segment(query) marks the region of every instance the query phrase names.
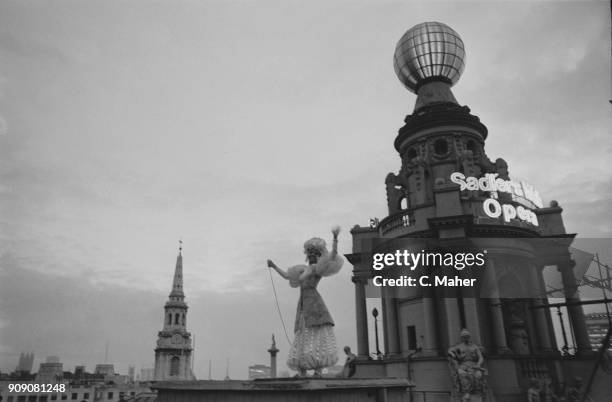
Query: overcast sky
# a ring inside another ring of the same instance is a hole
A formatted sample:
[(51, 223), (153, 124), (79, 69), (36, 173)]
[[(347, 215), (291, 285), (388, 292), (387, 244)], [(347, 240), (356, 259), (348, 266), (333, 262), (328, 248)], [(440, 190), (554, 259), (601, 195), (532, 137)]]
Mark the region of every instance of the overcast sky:
[[(313, 235), (328, 238), (331, 225), (341, 224), (340, 252), (350, 253), (350, 227), (386, 216), (385, 176), (401, 166), (392, 142), (416, 99), (398, 81), (391, 65), (395, 45), (406, 29), (425, 21), (442, 21), (457, 31), (466, 43), (466, 70), (453, 91), (460, 104), (468, 105), (489, 129), (486, 150), (490, 159), (505, 158), (513, 175), (534, 184), (545, 200), (557, 199), (563, 208), (567, 230), (589, 237), (612, 237), (612, 200), (610, 78), (610, 4), (605, 1), (556, 2), (498, 1), (490, 2), (328, 1), (54, 1), (2, 1), (0, 7), (0, 371), (14, 370), (20, 352), (35, 351), (35, 369), (47, 355), (59, 355), (67, 371), (82, 363), (90, 370), (104, 359), (105, 343), (109, 342), (109, 360), (124, 374), (131, 363), (139, 369), (153, 366), (155, 341), (163, 322), (163, 306), (170, 290), (179, 238), (184, 239), (184, 286), (189, 306), (188, 327), (196, 337), (195, 376), (207, 379), (210, 360), (214, 378), (223, 378), (229, 357), (231, 378), (246, 378), (248, 365), (267, 362), (271, 333), (277, 334), (281, 371), (289, 350), (276, 309), (265, 261), (270, 257), (283, 268), (303, 262), (302, 243)], [(348, 261), (340, 274), (323, 280), (319, 288), (336, 322), (338, 343), (355, 347), (354, 298)], [(298, 292), (275, 277), (282, 313), (291, 332)]]

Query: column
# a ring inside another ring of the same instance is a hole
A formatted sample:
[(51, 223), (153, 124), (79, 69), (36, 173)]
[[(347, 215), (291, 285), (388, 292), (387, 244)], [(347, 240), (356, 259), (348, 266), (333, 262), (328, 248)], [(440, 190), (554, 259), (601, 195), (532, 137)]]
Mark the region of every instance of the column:
[(393, 294), (390, 289), (384, 288), (385, 296), (383, 299), (383, 318), (385, 338), (386, 343), (385, 346), (385, 355), (394, 355), (399, 353), (398, 323), (397, 304)]
[(568, 313), (576, 342), (577, 351), (575, 352), (578, 354), (592, 351), (584, 319), (584, 314), (582, 306), (576, 303), (581, 302), (577, 292), (577, 287), (573, 272), (574, 262), (570, 260), (562, 264), (558, 264), (558, 268), (561, 273), (565, 294), (566, 302), (573, 304), (567, 306)]
[(387, 304), (387, 299), (390, 297), (387, 295), (388, 291), (388, 287), (381, 287), (381, 313), (382, 319), (380, 319), (379, 324), (383, 323), (379, 327), (379, 337), (382, 330), (383, 340), (382, 340), (384, 347), (383, 346), (384, 351), (383, 354), (387, 354), (390, 348), (389, 343), (388, 317)]
[(491, 320), (493, 336), (494, 336), (495, 352), (498, 354), (502, 354), (509, 353), (510, 350), (507, 344), (507, 339), (505, 331), (502, 309), (502, 305), (499, 298), (490, 298), (489, 301), (489, 307), (491, 314)]
[(366, 278), (357, 277), (353, 276), (352, 280), (355, 286), (355, 305), (356, 317), (357, 339), (357, 353), (358, 357), (369, 358), (369, 350), (367, 308), (365, 292), (365, 286), (367, 282)]
[(469, 295), (463, 298), (464, 308), (467, 328), (470, 332), (472, 336), (472, 341), (479, 345), (483, 345), (480, 334), (480, 327), (478, 315), (478, 308), (476, 300), (473, 295)]
[(271, 353), (270, 364), (271, 364), (270, 377), (272, 378), (276, 378), (277, 376), (277, 370), (276, 357), (276, 353)]
[[(546, 316), (548, 312), (548, 308), (544, 307), (546, 304), (546, 300), (542, 298), (536, 298), (532, 300), (534, 308), (530, 310), (536, 327), (539, 347), (542, 351), (547, 352), (553, 351), (551, 340), (551, 334), (549, 333), (548, 320)], [(530, 281), (533, 285), (539, 287), (533, 289), (533, 294), (545, 294), (546, 288), (538, 286), (542, 283), (541, 278), (541, 270), (539, 267), (529, 266), (531, 278)]]
[[(550, 344), (551, 344), (551, 349), (554, 353), (559, 350), (559, 347), (556, 340), (554, 327), (553, 324), (553, 315), (554, 311), (549, 307), (543, 309), (545, 312), (544, 317), (546, 322), (546, 326)], [(546, 294), (546, 287), (543, 276), (543, 272), (544, 266), (538, 266), (538, 272), (537, 277), (540, 284), (540, 289), (543, 289), (544, 294)], [(548, 305), (548, 301), (545, 297), (541, 301), (546, 305)]]
[(533, 316), (536, 326), (538, 333), (538, 337), (540, 348), (545, 352), (549, 352), (553, 351), (551, 340), (551, 336), (549, 332), (547, 316), (548, 308), (544, 307), (546, 304), (543, 299), (534, 299), (533, 304), (535, 308), (532, 311)]
[(433, 295), (428, 292), (424, 292), (424, 296), (422, 302), (424, 322), (423, 335), (421, 348), (422, 346), (423, 355), (433, 356), (438, 354), (437, 334), (435, 320), (435, 308), (434, 306)]
[(446, 328), (448, 340), (448, 345), (446, 345), (447, 348), (455, 344), (459, 341), (459, 336), (461, 329), (460, 316), (458, 306), (458, 299), (454, 298), (444, 298), (444, 306), (446, 314), (447, 321), (447, 328)]
[(488, 305), (491, 315), (491, 321), (495, 347), (495, 353), (502, 354), (510, 352), (507, 342), (507, 340), (504, 323), (501, 301), (499, 297), (499, 290), (497, 286), (497, 277), (494, 260), (491, 256), (488, 261), (486, 269), (487, 283), (490, 287), (490, 297)]

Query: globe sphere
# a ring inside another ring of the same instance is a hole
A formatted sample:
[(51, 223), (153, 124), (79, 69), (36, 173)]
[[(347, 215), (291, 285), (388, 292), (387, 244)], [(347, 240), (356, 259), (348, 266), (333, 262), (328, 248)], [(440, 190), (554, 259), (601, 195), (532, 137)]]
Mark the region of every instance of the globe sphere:
[(432, 81), (441, 81), (446, 82), (452, 86), (459, 80), (465, 65), (465, 51), (464, 44), (459, 35), (451, 28), (443, 23), (435, 22), (426, 22), (417, 25), (408, 30), (397, 43), (394, 56), (394, 66), (396, 74), (407, 89), (415, 93), (422, 84)]

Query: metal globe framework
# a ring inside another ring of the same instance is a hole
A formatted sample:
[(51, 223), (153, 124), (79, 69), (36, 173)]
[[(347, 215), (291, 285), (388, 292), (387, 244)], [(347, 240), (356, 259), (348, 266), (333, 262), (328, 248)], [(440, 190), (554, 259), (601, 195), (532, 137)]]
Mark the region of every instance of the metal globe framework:
[(417, 25), (408, 30), (399, 41), (395, 49), (394, 66), (397, 76), (407, 89), (415, 93), (423, 83), (437, 80), (447, 82), (452, 86), (459, 80), (465, 65), (465, 49), (464, 44), (459, 35), (451, 28), (443, 23), (435, 22), (426, 22)]

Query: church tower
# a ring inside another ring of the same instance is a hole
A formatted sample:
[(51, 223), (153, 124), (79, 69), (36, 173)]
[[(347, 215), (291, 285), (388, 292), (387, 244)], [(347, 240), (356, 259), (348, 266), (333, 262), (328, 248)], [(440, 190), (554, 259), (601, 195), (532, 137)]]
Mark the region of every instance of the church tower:
[(184, 300), (182, 262), (182, 241), (177, 258), (172, 288), (164, 308), (164, 317), (163, 328), (158, 334), (157, 346), (155, 350), (155, 380), (190, 380), (195, 379), (191, 370), (192, 347), (191, 336), (186, 327), (186, 320), (188, 307)]

